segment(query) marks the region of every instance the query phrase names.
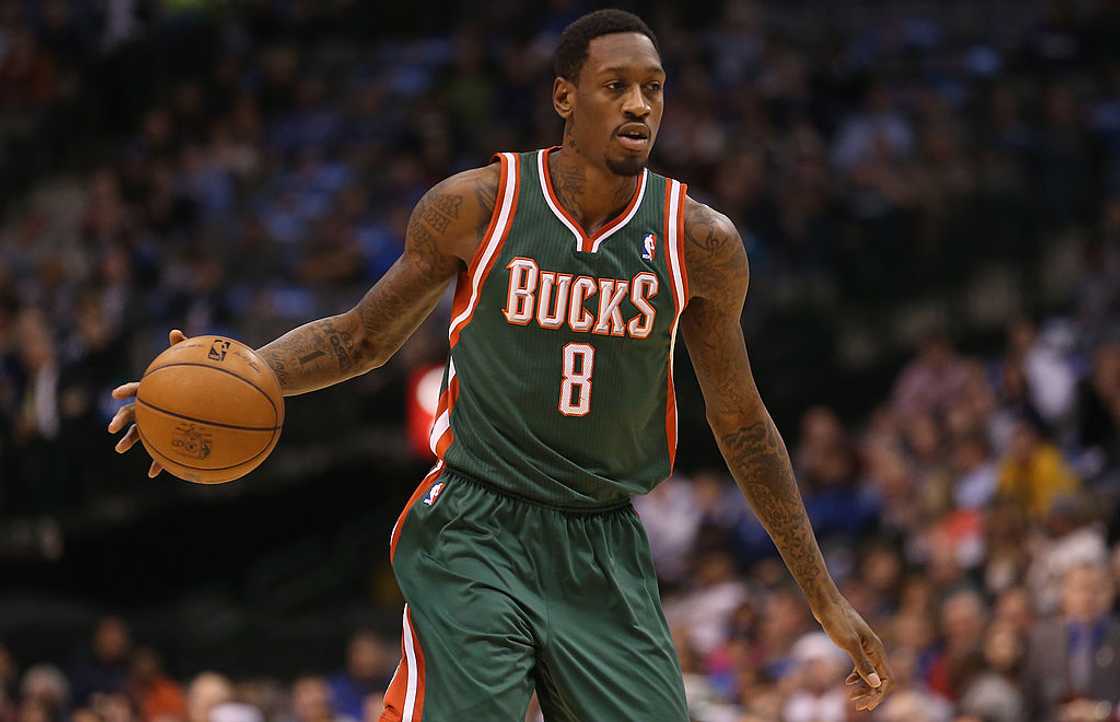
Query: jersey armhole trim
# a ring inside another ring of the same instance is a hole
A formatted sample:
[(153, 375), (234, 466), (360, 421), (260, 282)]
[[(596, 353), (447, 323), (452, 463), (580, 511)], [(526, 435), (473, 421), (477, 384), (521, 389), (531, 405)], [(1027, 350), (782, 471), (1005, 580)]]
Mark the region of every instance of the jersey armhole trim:
[(471, 263), (463, 277), (470, 289), (469, 299), (461, 312), (454, 316), (449, 326), (448, 340), (453, 349), (461, 332), (470, 322), (481, 296), (485, 280), (498, 256), (514, 222), (520, 193), (520, 155), (504, 152), (498, 154), (502, 161), (501, 186), (495, 202), (495, 214), (486, 235), (482, 240)]
[(485, 231), (468, 265), (467, 272), (468, 278), (473, 275), (485, 251), (488, 240), (492, 234), (501, 214), (506, 191), (507, 175), (511, 170), (510, 163), (506, 153), (495, 153), (491, 160), (492, 164), (496, 159), (499, 163), (499, 180), (494, 205)]
[(679, 197), (677, 222), (678, 226), (677, 234), (678, 246), (678, 265), (683, 287), (683, 295), (681, 301), (682, 310), (687, 306), (690, 299), (686, 257), (685, 215), (686, 215), (687, 193), (688, 186), (684, 183), (679, 183)]

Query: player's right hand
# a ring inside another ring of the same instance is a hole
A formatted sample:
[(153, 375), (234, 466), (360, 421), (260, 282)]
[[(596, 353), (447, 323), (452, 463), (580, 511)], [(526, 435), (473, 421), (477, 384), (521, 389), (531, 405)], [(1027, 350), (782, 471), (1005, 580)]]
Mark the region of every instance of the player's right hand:
[[(128, 430), (124, 436), (120, 438), (115, 447), (116, 453), (123, 453), (129, 450), (139, 439), (139, 434), (135, 421), (135, 402), (131, 402), (120, 408), (108, 425), (108, 433), (115, 433), (128, 425)], [(135, 397), (139, 386), (139, 382), (130, 382), (113, 389), (112, 396), (116, 399), (127, 399)], [(173, 346), (183, 341), (187, 338), (180, 330), (175, 329), (169, 332), (169, 345)], [(153, 459), (148, 472), (149, 478), (154, 478), (162, 471), (162, 467)]]

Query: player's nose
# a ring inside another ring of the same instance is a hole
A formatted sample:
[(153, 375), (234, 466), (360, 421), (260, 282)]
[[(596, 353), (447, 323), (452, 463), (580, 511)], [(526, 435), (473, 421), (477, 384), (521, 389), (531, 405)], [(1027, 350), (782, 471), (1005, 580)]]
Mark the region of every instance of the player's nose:
[(649, 115), (651, 111), (651, 107), (640, 86), (636, 84), (631, 86), (630, 90), (624, 95), (622, 110), (627, 116), (642, 119)]

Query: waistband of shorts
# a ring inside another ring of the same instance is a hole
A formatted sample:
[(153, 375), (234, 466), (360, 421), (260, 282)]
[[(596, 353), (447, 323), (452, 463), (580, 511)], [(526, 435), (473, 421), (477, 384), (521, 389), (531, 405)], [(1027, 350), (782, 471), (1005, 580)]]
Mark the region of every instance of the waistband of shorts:
[(573, 516), (590, 516), (610, 514), (629, 510), (633, 510), (632, 500), (628, 498), (611, 504), (598, 506), (568, 506), (548, 503), (521, 495), (453, 469), (448, 468), (440, 475), (455, 477), (459, 480), (475, 486), (486, 492), (508, 499), (515, 502)]

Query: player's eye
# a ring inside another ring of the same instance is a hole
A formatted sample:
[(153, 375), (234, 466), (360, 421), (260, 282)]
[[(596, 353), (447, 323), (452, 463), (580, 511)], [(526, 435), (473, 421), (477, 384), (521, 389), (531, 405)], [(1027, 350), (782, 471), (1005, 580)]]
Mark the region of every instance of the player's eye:
[(660, 92), (662, 88), (662, 83), (655, 81), (653, 82), (647, 83), (647, 90), (650, 92)]
[(624, 89), (625, 85), (622, 81), (612, 81), (607, 84), (608, 88), (613, 91), (620, 91)]

